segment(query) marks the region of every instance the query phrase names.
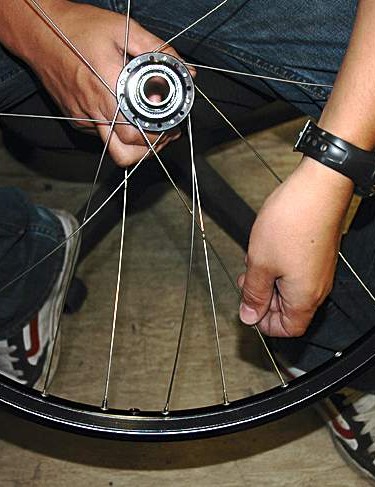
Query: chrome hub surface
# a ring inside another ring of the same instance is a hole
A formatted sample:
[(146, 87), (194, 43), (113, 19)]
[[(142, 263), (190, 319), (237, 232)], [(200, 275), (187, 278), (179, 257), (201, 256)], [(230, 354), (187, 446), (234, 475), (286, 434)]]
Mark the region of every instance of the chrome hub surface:
[(149, 131), (160, 132), (174, 128), (182, 122), (191, 110), (194, 99), (194, 84), (189, 71), (182, 62), (173, 56), (157, 52), (143, 54), (135, 58), (126, 65), (120, 74), (117, 84), (117, 96), (121, 111), (128, 121), (135, 125), (139, 123), (142, 128)]

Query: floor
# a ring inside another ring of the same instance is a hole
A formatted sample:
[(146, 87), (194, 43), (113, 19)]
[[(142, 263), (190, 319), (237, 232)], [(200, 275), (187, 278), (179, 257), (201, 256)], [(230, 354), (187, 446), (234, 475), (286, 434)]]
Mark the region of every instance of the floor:
[[(369, 485), (347, 466), (334, 449), (328, 433), (313, 408), (257, 429), (211, 439), (173, 443), (144, 443), (107, 441), (83, 437), (48, 429), (0, 412), (0, 487), (89, 486), (199, 486), (316, 487), (358, 487)], [(162, 186), (161, 194), (152, 206), (129, 217), (126, 225), (123, 282), (115, 340), (114, 357), (109, 399), (110, 405), (119, 407), (162, 408), (165, 402), (166, 386), (171, 370), (181, 317), (188, 257), (190, 228), (189, 219), (173, 189)], [(79, 313), (63, 318), (63, 342), (59, 369), (52, 387), (54, 393), (100, 405), (102, 401), (111, 327), (120, 231), (118, 226), (81, 265), (78, 272), (88, 287), (88, 297)], [(171, 403), (172, 408), (204, 405), (222, 398), (205, 272), (204, 257), (200, 240), (196, 239), (196, 253), (183, 343)], [(253, 331), (238, 324), (237, 296), (218, 264), (211, 257), (211, 262), (223, 359), (230, 398), (238, 398), (277, 383), (274, 375), (265, 364), (264, 355)], [(89, 185), (83, 181), (69, 182), (38, 174), (11, 158), (0, 145), (0, 176), (2, 185), (16, 185), (26, 190), (34, 200), (47, 206), (62, 207), (74, 213), (88, 197)], [(266, 195), (276, 185), (243, 143), (231, 143), (210, 154), (209, 161), (254, 208), (259, 208)], [(285, 177), (298, 162), (298, 156), (291, 151), (292, 142), (301, 124), (300, 120), (249, 137), (255, 147), (281, 176)], [(206, 217), (206, 232), (234, 277), (243, 268), (243, 251)]]

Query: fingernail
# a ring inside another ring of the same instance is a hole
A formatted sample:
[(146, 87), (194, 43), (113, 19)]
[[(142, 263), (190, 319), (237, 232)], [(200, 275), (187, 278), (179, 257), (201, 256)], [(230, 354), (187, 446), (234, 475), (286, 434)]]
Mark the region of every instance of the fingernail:
[(258, 321), (258, 315), (256, 311), (244, 303), (242, 302), (240, 305), (239, 313), (241, 321), (246, 324), (251, 325), (255, 325)]

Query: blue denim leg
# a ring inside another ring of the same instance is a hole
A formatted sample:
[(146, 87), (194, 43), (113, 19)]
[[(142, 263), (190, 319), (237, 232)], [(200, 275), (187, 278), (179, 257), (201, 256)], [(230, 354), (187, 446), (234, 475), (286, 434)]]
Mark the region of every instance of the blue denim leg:
[[(56, 247), (64, 238), (64, 231), (58, 219), (48, 210), (42, 207), (34, 205), (23, 192), (15, 188), (0, 188), (0, 288), (4, 286), (20, 273), (32, 265)], [(0, 339), (18, 332), (23, 324), (33, 316), (42, 306), (48, 297), (62, 267), (65, 252), (62, 248), (38, 267), (4, 291), (0, 293)]]
[[(285, 0), (276, 2), (272, 0), (231, 0), (220, 9), (185, 33), (182, 37), (191, 41), (192, 46), (187, 53), (209, 64), (257, 74), (280, 77), (289, 80), (331, 84), (333, 83), (348, 44), (356, 11), (357, 0), (339, 0), (328, 2), (324, 0)], [(206, 1), (194, 0), (178, 3), (177, 10), (175, 0), (133, 0), (132, 5), (132, 15), (144, 25), (164, 38), (169, 38), (201, 16), (218, 3), (212, 0)], [(299, 86), (274, 82), (265, 83), (279, 95), (313, 116), (319, 116), (330, 90), (326, 88)], [(118, 11), (125, 12), (127, 2), (120, 0), (116, 2)], [(249, 78), (241, 78), (245, 83)]]
[[(342, 60), (351, 32), (357, 4), (356, 0), (339, 0), (328, 2), (321, 0), (285, 0), (276, 2), (272, 0), (231, 0), (220, 9), (185, 33), (182, 38), (190, 43), (185, 55), (191, 55), (209, 64), (293, 80), (332, 84)], [(176, 0), (133, 0), (132, 5), (132, 15), (149, 29), (166, 39), (178, 32), (215, 6), (218, 2), (191, 0), (179, 3), (176, 11)], [(24, 70), (23, 64), (10, 57), (4, 50), (0, 50), (0, 108), (3, 109), (22, 99), (37, 89), (35, 78)], [(275, 82), (265, 83), (280, 96), (295, 104), (307, 113), (317, 117), (329, 93), (329, 89), (288, 85)], [(125, 13), (127, 8), (127, 0), (81, 0), (80, 4), (87, 3)], [(257, 86), (264, 84), (258, 81)]]

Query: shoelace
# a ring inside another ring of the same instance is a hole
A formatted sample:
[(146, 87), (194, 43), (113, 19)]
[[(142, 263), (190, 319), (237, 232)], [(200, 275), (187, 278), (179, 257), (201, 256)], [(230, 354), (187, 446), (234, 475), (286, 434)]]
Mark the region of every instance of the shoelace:
[(4, 374), (9, 374), (14, 377), (23, 377), (23, 371), (15, 368), (13, 364), (19, 361), (19, 359), (10, 355), (18, 348), (14, 345), (9, 345), (7, 340), (0, 340), (0, 371), (6, 373)]
[(344, 405), (352, 405), (358, 414), (352, 417), (355, 421), (365, 423), (360, 434), (369, 434), (373, 441), (368, 448), (368, 452), (371, 454), (375, 454), (375, 394), (365, 393), (355, 390), (350, 390), (346, 389), (345, 392), (347, 397), (344, 401)]

